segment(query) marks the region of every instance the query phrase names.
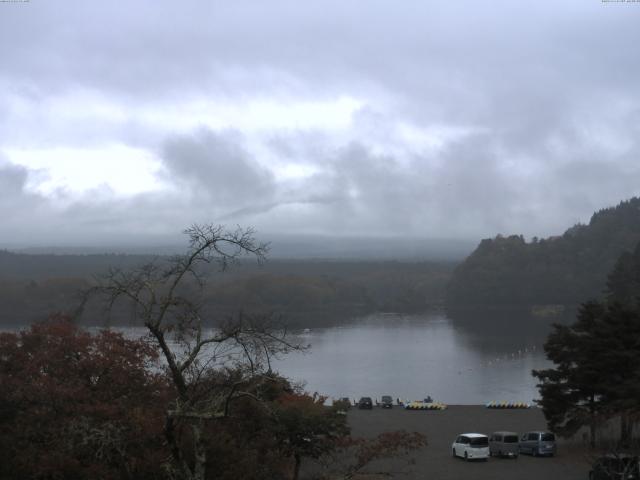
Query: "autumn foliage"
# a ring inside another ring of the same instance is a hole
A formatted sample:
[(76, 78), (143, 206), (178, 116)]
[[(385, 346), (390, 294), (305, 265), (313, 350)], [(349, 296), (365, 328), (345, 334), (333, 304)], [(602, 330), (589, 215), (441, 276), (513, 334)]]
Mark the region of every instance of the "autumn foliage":
[[(136, 479), (177, 478), (173, 455), (167, 439), (167, 420), (179, 399), (170, 374), (159, 362), (158, 348), (143, 340), (131, 340), (114, 331), (101, 330), (93, 334), (73, 324), (68, 318), (57, 316), (18, 333), (0, 333), (0, 479)], [(351, 462), (344, 463), (340, 476), (348, 478), (373, 461), (424, 446), (424, 438), (418, 434), (386, 433), (372, 440), (350, 438), (346, 415), (337, 407), (326, 406), (324, 397), (306, 394), (272, 371), (249, 376), (234, 367), (204, 371), (197, 382), (189, 385), (194, 397), (202, 401), (233, 388), (245, 393), (230, 402), (222, 417), (201, 420), (202, 432), (201, 447), (207, 451), (206, 479), (230, 480), (298, 479), (306, 460), (321, 460), (346, 453)], [(171, 434), (186, 461), (194, 464), (195, 452), (190, 419), (178, 419)]]
[(0, 470), (2, 478), (63, 478), (67, 479), (134, 478), (155, 478), (166, 454), (162, 445), (162, 429), (168, 393), (167, 383), (156, 364), (157, 352), (144, 341), (125, 339), (122, 334), (104, 330), (93, 335), (77, 327), (66, 318), (58, 316), (22, 332), (0, 334)]

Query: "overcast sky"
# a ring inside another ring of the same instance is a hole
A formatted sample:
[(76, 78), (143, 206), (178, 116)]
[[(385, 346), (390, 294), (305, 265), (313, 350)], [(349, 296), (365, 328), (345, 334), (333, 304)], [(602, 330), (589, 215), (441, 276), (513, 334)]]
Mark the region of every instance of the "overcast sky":
[(168, 238), (195, 221), (255, 226), (261, 233), (423, 237), (473, 239), (511, 233), (545, 236), (559, 233), (576, 222), (587, 222), (592, 211), (640, 194), (640, 2), (588, 0), (484, 1), (475, 0), (437, 1), (160, 1), (108, 2), (34, 0), (0, 5), (0, 245), (100, 244), (135, 238)]

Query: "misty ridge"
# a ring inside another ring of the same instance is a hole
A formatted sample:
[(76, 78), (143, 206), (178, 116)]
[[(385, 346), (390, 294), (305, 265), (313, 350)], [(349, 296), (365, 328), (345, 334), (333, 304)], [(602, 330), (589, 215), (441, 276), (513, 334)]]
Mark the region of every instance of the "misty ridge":
[[(242, 260), (223, 273), (212, 265), (206, 273), (209, 282), (202, 299), (210, 325), (238, 311), (276, 313), (293, 328), (334, 324), (372, 312), (396, 312), (413, 313), (445, 308), (451, 311), (467, 308), (517, 308), (526, 311), (549, 307), (552, 313), (575, 308), (584, 298), (595, 298), (604, 290), (606, 277), (622, 253), (633, 250), (640, 239), (640, 199), (634, 198), (594, 213), (588, 225), (576, 224), (562, 235), (527, 241), (520, 235), (503, 236), (482, 240), (474, 251), (466, 257), (467, 242), (378, 239), (338, 239), (298, 237), (273, 238), (269, 260), (263, 264)], [(79, 292), (91, 286), (96, 278), (112, 269), (126, 270), (151, 262), (163, 263), (174, 252), (173, 247), (158, 247), (153, 254), (131, 253), (88, 253), (94, 247), (83, 254), (63, 253), (84, 251), (79, 248), (25, 249), (27, 253), (0, 251), (0, 300), (5, 306), (0, 321), (4, 325), (29, 323), (43, 319), (52, 311), (72, 312), (80, 300)], [(114, 309), (108, 320), (114, 324), (121, 324), (127, 312)], [(95, 304), (82, 317), (85, 323), (101, 317)]]
[(577, 224), (568, 229), (561, 235), (544, 239), (535, 237), (528, 242), (520, 235), (502, 236), (483, 240), (469, 257), (456, 268), (447, 289), (447, 306), (474, 308), (485, 306), (502, 307), (523, 307), (553, 305), (574, 307), (588, 299), (597, 299), (605, 292), (607, 276), (619, 262), (623, 261), (623, 256), (635, 250), (640, 241), (640, 198), (634, 197), (615, 206), (601, 209), (593, 214), (588, 224)]
[[(271, 312), (283, 315), (290, 326), (326, 324), (375, 311), (421, 311), (441, 305), (445, 286), (455, 264), (451, 261), (410, 261), (336, 260), (271, 259), (262, 266), (248, 261), (243, 261), (221, 274), (214, 265), (207, 273), (208, 284), (204, 294), (208, 325), (238, 311), (253, 312)], [(6, 252), (0, 252), (1, 285), (0, 298), (4, 306), (0, 323), (16, 325), (43, 319), (52, 311), (72, 311), (80, 301), (80, 291), (91, 286), (95, 277), (112, 269), (134, 268), (154, 260), (161, 266), (165, 257), (137, 255), (55, 255), (47, 254), (31, 255)], [(115, 324), (122, 323), (128, 312), (115, 310), (109, 320)], [(82, 320), (92, 322), (91, 318), (102, 318), (97, 304), (95, 310), (83, 313)]]

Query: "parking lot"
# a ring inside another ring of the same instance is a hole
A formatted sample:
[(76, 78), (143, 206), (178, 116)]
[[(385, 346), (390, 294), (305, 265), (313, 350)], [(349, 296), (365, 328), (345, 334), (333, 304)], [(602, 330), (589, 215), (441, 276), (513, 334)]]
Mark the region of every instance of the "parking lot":
[(494, 431), (507, 430), (520, 433), (531, 430), (544, 430), (546, 426), (542, 413), (538, 408), (505, 410), (487, 409), (483, 406), (451, 406), (443, 411), (408, 411), (396, 406), (389, 410), (378, 408), (371, 410), (350, 409), (348, 416), (353, 435), (371, 437), (383, 432), (398, 430), (417, 431), (427, 436), (428, 446), (411, 454), (416, 463), (408, 465), (406, 460), (383, 461), (368, 468), (369, 472), (392, 471), (392, 478), (451, 480), (463, 479), (486, 480), (498, 479), (523, 480), (550, 480), (555, 479), (570, 480), (587, 479), (589, 468), (586, 452), (577, 445), (559, 439), (557, 456), (541, 458), (520, 455), (518, 459), (505, 459), (491, 458), (487, 461), (469, 462), (451, 456), (451, 444), (459, 433), (473, 432), (489, 434)]

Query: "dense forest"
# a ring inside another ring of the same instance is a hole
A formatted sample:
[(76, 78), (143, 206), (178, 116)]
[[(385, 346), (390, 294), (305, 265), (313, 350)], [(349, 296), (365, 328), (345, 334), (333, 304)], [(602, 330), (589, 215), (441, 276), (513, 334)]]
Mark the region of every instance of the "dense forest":
[[(287, 324), (294, 326), (329, 324), (342, 318), (377, 311), (411, 312), (422, 311), (442, 304), (445, 286), (455, 265), (451, 262), (341, 261), (297, 260), (270, 260), (261, 265), (245, 260), (221, 274), (214, 265), (208, 273), (209, 281), (203, 299), (210, 318), (223, 318), (240, 310), (247, 312), (272, 312), (282, 315)], [(4, 251), (0, 253), (0, 301), (4, 307), (0, 313), (0, 324), (13, 325), (28, 323), (46, 318), (52, 311), (73, 312), (80, 300), (79, 292), (93, 284), (94, 280), (111, 269), (126, 269), (153, 261), (161, 264), (169, 258), (138, 255), (81, 255), (21, 254)], [(121, 323), (121, 318), (117, 309), (111, 317), (113, 324)], [(92, 314), (83, 315), (84, 321), (91, 323)]]
[[(521, 235), (505, 236), (482, 240), (474, 252), (458, 266), (452, 261), (401, 261), (272, 259), (261, 265), (248, 261), (241, 261), (222, 274), (213, 265), (207, 273), (209, 280), (202, 299), (210, 318), (223, 318), (240, 310), (247, 312), (272, 312), (282, 315), (291, 327), (330, 324), (345, 318), (377, 311), (420, 312), (446, 303), (447, 307), (524, 307), (552, 305), (575, 306), (586, 299), (599, 297), (604, 290), (607, 276), (622, 253), (632, 251), (640, 239), (640, 197), (594, 213), (588, 225), (577, 224), (560, 236), (526, 241)], [(111, 269), (127, 269), (154, 261), (160, 264), (170, 258), (165, 256), (110, 254), (73, 255), (31, 254), (0, 251), (0, 301), (4, 307), (0, 313), (0, 325), (18, 325), (44, 319), (52, 312), (73, 312), (80, 300), (79, 292), (91, 286), (96, 279)], [(117, 308), (111, 318), (113, 324), (122, 323)], [(92, 314), (83, 317), (91, 324)]]
[(529, 243), (521, 235), (505, 236), (482, 240), (474, 252), (455, 269), (446, 291), (446, 304), (453, 307), (492, 306), (529, 306), (556, 305), (575, 306), (587, 299), (599, 297), (605, 289), (607, 276), (623, 253), (632, 251), (640, 240), (640, 198), (633, 198), (613, 207), (604, 209), (594, 213), (587, 225), (579, 224), (568, 229), (563, 235), (544, 239), (533, 238)]

